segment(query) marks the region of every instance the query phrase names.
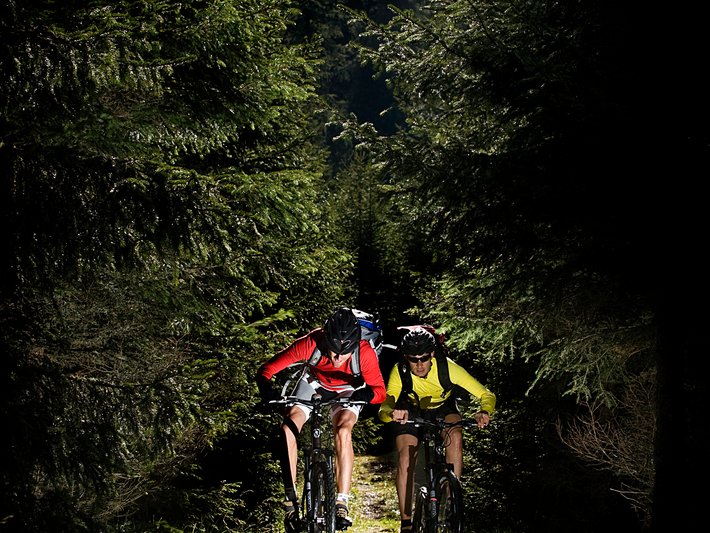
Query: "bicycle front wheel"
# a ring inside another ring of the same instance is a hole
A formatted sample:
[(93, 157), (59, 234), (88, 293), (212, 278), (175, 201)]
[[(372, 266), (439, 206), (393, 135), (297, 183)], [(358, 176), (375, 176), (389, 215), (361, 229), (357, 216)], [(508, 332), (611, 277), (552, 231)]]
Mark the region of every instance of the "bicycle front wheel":
[(309, 521), (309, 533), (335, 533), (335, 503), (336, 497), (334, 473), (332, 463), (325, 461), (318, 461), (313, 464), (312, 493), (312, 514)]
[[(436, 489), (439, 502), (438, 507), (436, 533), (462, 533), (463, 522), (463, 518), (462, 514), (463, 510), (462, 489), (458, 479), (451, 471), (446, 471), (439, 474), (436, 480)], [(472, 531), (469, 523), (466, 531)]]

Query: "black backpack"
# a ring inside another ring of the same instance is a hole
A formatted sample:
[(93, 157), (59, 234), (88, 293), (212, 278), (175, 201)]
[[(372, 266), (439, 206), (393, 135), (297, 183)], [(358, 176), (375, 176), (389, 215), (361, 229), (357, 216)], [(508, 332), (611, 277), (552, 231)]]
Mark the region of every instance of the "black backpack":
[[(361, 331), (361, 338), (368, 341), (373, 348), (378, 358), (379, 358), (383, 347), (382, 330), (377, 313), (372, 314), (356, 309), (352, 309), (360, 325)], [(355, 384), (362, 384), (362, 375), (360, 365), (360, 350), (358, 345), (353, 354), (351, 361), (351, 367), (355, 380)], [(316, 347), (312, 353), (307, 364), (310, 366), (316, 365), (322, 357), (322, 353), (319, 347)]]
[[(416, 328), (422, 328), (430, 332), (434, 337), (435, 341), (434, 356), (436, 358), (439, 381), (444, 390), (442, 394), (442, 398), (448, 392), (454, 389), (454, 385), (450, 380), (449, 368), (447, 359), (448, 351), (444, 343), (445, 337), (443, 333), (437, 333), (434, 327), (430, 325), (417, 325), (413, 326), (404, 326), (396, 328), (402, 333), (402, 337), (410, 330)], [(400, 360), (397, 365), (402, 384), (402, 390), (399, 398), (404, 401), (412, 395), (416, 397), (416, 393), (413, 390), (412, 376), (408, 365), (406, 361)], [(397, 403), (401, 405), (399, 399)], [(418, 404), (418, 398), (416, 400)]]

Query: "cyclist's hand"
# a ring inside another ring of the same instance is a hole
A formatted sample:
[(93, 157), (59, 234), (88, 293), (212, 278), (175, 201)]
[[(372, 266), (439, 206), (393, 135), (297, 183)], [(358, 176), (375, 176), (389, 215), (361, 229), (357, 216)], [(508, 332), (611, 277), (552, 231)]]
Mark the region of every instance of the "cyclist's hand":
[(394, 422), (402, 424), (406, 424), (409, 418), (409, 411), (406, 409), (397, 409), (395, 408), (392, 413), (392, 418)]
[(351, 400), (355, 402), (370, 402), (374, 397), (374, 392), (369, 386), (365, 386), (361, 388), (354, 391), (349, 398)]
[(482, 410), (474, 414), (473, 417), (476, 421), (479, 428), (483, 428), (487, 426), (490, 421), (490, 417), (487, 411)]
[(261, 400), (257, 403), (256, 407), (259, 412), (267, 414), (273, 412), (276, 406), (270, 402), (274, 400), (281, 400), (282, 398), (277, 389), (272, 388), (269, 390), (264, 391), (260, 390)]
[(280, 399), (281, 395), (279, 391), (275, 388), (270, 380), (257, 380), (257, 385), (259, 389), (259, 393), (263, 403), (268, 404), (270, 401)]
[(256, 403), (255, 407), (258, 412), (264, 414), (269, 414), (273, 412), (274, 410), (274, 406), (266, 401), (260, 400), (260, 401)]

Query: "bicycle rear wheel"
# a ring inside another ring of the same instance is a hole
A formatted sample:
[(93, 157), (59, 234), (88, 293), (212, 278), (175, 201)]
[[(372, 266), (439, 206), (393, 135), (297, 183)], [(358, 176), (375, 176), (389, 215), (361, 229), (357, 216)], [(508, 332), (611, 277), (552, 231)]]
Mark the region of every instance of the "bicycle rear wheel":
[[(462, 533), (463, 521), (463, 508), (462, 491), (460, 483), (457, 477), (450, 471), (446, 471), (439, 474), (436, 480), (436, 489), (439, 502), (437, 520), (436, 533)], [(467, 531), (472, 531), (471, 524), (467, 524)]]
[(414, 510), (412, 518), (413, 529), (413, 533), (427, 533), (427, 520), (429, 515), (428, 508), (428, 493), (426, 487), (420, 487), (417, 491), (415, 497)]
[(333, 466), (331, 462), (323, 460), (314, 463), (312, 473), (312, 499), (313, 507), (309, 522), (309, 533), (335, 533), (335, 504), (336, 496)]

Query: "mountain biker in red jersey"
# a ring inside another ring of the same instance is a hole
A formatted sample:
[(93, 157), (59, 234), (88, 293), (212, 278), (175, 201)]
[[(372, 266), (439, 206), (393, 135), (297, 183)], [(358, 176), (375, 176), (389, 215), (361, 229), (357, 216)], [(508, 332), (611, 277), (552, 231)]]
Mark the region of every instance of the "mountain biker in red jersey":
[[(292, 395), (309, 400), (316, 392), (326, 399), (336, 396), (349, 397), (353, 400), (379, 404), (385, 400), (385, 387), (377, 356), (370, 343), (361, 338), (361, 329), (356, 317), (350, 308), (343, 307), (336, 310), (327, 320), (324, 325), (295, 340), (292, 344), (266, 361), (258, 370), (256, 380), (262, 399), (266, 401), (280, 398), (282, 394), (273, 387), (271, 377), (296, 363), (308, 363), (317, 347), (323, 355), (314, 365), (310, 365), (296, 386)], [(348, 510), (348, 504), (354, 458), (352, 431), (362, 409), (361, 405), (335, 405), (331, 410), (337, 465), (336, 483), (338, 492), (336, 504), (336, 528), (343, 531), (352, 525)], [(285, 490), (285, 524), (287, 533), (299, 530), (296, 486), (296, 472), (298, 448), (297, 438), (303, 426), (310, 417), (311, 408), (298, 403), (286, 409), (280, 435), (282, 440), (281, 467)], [(356, 377), (351, 366), (353, 354), (358, 347), (361, 377)]]

